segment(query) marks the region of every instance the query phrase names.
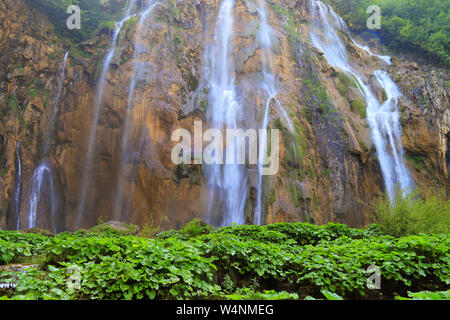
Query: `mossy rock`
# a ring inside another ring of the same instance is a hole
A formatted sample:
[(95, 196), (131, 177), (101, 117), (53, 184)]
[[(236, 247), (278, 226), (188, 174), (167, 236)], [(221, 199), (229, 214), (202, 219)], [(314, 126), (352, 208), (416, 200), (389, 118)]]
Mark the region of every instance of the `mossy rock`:
[(193, 237), (211, 233), (213, 231), (213, 227), (212, 227), (203, 221), (199, 219), (196, 218), (191, 221), (185, 224), (181, 230), (180, 231), (185, 233)]
[(357, 113), (360, 117), (361, 119), (365, 119), (367, 116), (367, 110), (366, 112), (367, 107), (365, 103), (363, 101), (359, 100), (354, 100), (350, 102), (350, 105), (353, 112)]
[(140, 231), (139, 227), (135, 225), (122, 222), (114, 221), (108, 221), (108, 222), (101, 224), (90, 229), (89, 230), (90, 233), (112, 233), (120, 235), (137, 235)]

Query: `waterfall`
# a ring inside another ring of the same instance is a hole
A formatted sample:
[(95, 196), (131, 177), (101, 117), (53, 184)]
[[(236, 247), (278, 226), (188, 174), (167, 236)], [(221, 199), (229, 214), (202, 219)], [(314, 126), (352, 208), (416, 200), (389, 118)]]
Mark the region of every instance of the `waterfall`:
[[(53, 227), (53, 231), (57, 232), (53, 217), (55, 214), (54, 209), (55, 211), (54, 197), (55, 197), (53, 185), (53, 179), (51, 167), (47, 162), (47, 160), (43, 160), (35, 170), (33, 174), (32, 187), (29, 202), (29, 211), (28, 215), (29, 223), (29, 228), (33, 228), (36, 227), (36, 221), (39, 203), (44, 192), (49, 191), (49, 194), (51, 206), (51, 222)], [(49, 155), (54, 124), (58, 113), (62, 90), (64, 84), (67, 61), (69, 54), (69, 50), (64, 56), (58, 79), (57, 88), (57, 92), (54, 99), (54, 107), (48, 127), (47, 135), (44, 141), (43, 152), (43, 156), (46, 157)], [(46, 190), (43, 186), (46, 186), (44, 179), (48, 179), (48, 185), (50, 190)]]
[[(213, 46), (207, 50), (206, 60), (210, 62), (208, 78), (210, 85), (210, 90), (208, 101), (207, 119), (215, 129), (237, 129), (240, 121), (241, 106), (237, 102), (234, 79), (234, 70), (232, 60), (232, 40), (234, 20), (233, 16), (234, 0), (223, 0), (219, 10), (216, 27)], [(244, 208), (247, 194), (245, 166), (237, 164), (214, 164), (206, 168), (207, 181), (211, 191), (210, 210), (210, 221), (215, 220), (212, 216), (212, 207), (214, 203), (215, 213), (221, 213), (220, 222), (212, 224), (230, 225), (234, 223), (239, 224), (244, 224)], [(227, 143), (226, 152), (233, 152), (232, 149), (236, 150), (236, 141)]]
[[(147, 50), (143, 43), (145, 41), (143, 32), (145, 31), (145, 23), (155, 7), (160, 4), (157, 1), (149, 0), (140, 15), (135, 42), (135, 51), (133, 61), (133, 73), (131, 78), (127, 101), (127, 113), (125, 117), (125, 122), (121, 142), (121, 162), (118, 174), (118, 180), (116, 188), (116, 195), (114, 209), (114, 219), (118, 221), (122, 221), (124, 217), (123, 211), (124, 186), (127, 176), (125, 167), (129, 159), (129, 152), (130, 154), (129, 145), (130, 135), (133, 131), (131, 113), (133, 106), (133, 99), (139, 75), (139, 69), (141, 65), (140, 60), (141, 56), (147, 52)], [(125, 216), (128, 216), (128, 210), (125, 210)]]
[[(52, 173), (50, 164), (44, 159), (35, 171), (33, 176), (33, 180), (32, 189), (30, 197), (29, 228), (36, 228), (36, 223), (38, 208), (44, 192), (46, 189), (51, 205), (50, 214), (51, 212), (50, 220), (52, 228), (52, 231), (56, 233), (55, 214), (55, 193)], [(47, 188), (43, 187), (47, 185)]]
[(97, 129), (100, 112), (102, 105), (105, 85), (111, 62), (115, 55), (117, 47), (117, 42), (119, 35), (124, 23), (132, 17), (131, 12), (133, 1), (130, 1), (123, 19), (117, 23), (112, 38), (111, 45), (103, 63), (101, 75), (98, 81), (92, 124), (90, 131), (85, 161), (81, 180), (79, 205), (77, 211), (75, 225), (76, 229), (80, 227), (81, 221), (85, 207), (86, 198), (88, 189), (88, 185), (91, 177), (94, 158), (94, 149)]
[(18, 165), (17, 175), (16, 180), (17, 178), (17, 183), (16, 188), (14, 194), (14, 212), (16, 216), (16, 230), (20, 230), (21, 226), (20, 215), (20, 207), (21, 197), (22, 187), (21, 183), (22, 175), (22, 168), (20, 154), (20, 142), (18, 142), (17, 145), (16, 150), (16, 154)]
[[(291, 133), (294, 134), (294, 127), (290, 119), (282, 105), (276, 98), (278, 91), (276, 87), (276, 81), (273, 72), (272, 45), (273, 30), (268, 22), (268, 18), (265, 0), (259, 0), (258, 14), (260, 21), (260, 26), (258, 36), (260, 42), (262, 53), (262, 58), (263, 88), (267, 93), (267, 97), (262, 125), (261, 129), (267, 130), (269, 123), (269, 119), (271, 102), (275, 101), (278, 108), (285, 120)], [(260, 225), (262, 224), (262, 180), (263, 176), (262, 174), (268, 143), (267, 132), (260, 135), (261, 139), (259, 142), (258, 157), (258, 175), (257, 202), (255, 212), (254, 223)]]
[[(259, 5), (258, 12), (260, 20), (260, 28), (258, 36), (261, 44), (262, 54), (263, 89), (264, 88), (268, 95), (266, 102), (262, 128), (263, 130), (268, 128), (271, 102), (275, 98), (278, 93), (275, 86), (275, 79), (272, 73), (273, 67), (273, 62), (271, 54), (272, 44), (272, 29), (268, 22), (265, 0), (259, 0)], [(258, 169), (257, 204), (255, 210), (254, 224), (262, 225), (262, 177), (263, 179), (262, 171), (264, 163), (264, 157), (267, 151), (267, 134), (261, 134), (261, 141), (259, 142)]]
[[(354, 80), (365, 99), (367, 104), (367, 116), (382, 171), (386, 190), (392, 202), (394, 200), (396, 188), (400, 188), (405, 193), (413, 187), (413, 183), (409, 173), (404, 163), (401, 141), (401, 129), (398, 112), (398, 99), (401, 95), (399, 89), (385, 71), (375, 71), (374, 75), (381, 86), (386, 92), (388, 99), (381, 105), (369, 86), (365, 84), (360, 75), (350, 66), (345, 45), (339, 36), (337, 30), (349, 31), (345, 23), (331, 8), (320, 1), (311, 1), (314, 17), (314, 23), (310, 34), (313, 46), (321, 50), (329, 64), (342, 70), (351, 76)], [(373, 54), (368, 48), (358, 44), (352, 39), (357, 46), (373, 56)], [(390, 64), (390, 57), (376, 55), (377, 57)]]
[(54, 99), (54, 108), (51, 116), (50, 121), (48, 126), (47, 135), (44, 141), (43, 152), (43, 157), (48, 156), (50, 150), (50, 146), (52, 139), (52, 134), (54, 130), (54, 125), (57, 115), (59, 111), (59, 105), (61, 97), (62, 89), (64, 84), (67, 61), (70, 51), (67, 51), (64, 56), (58, 79), (57, 88), (57, 92)]
[(383, 173), (384, 179), (388, 193), (392, 202), (396, 192), (395, 188), (399, 188), (404, 193), (412, 190), (413, 183), (410, 177), (409, 172), (404, 163), (404, 153), (401, 142), (401, 135), (402, 135), (398, 109), (398, 101), (402, 94), (394, 82), (385, 71), (378, 70), (374, 72), (376, 78), (387, 94), (387, 99), (381, 106), (375, 104), (369, 105), (367, 113), (369, 123), (372, 129), (373, 137), (378, 152), (378, 156), (384, 168)]

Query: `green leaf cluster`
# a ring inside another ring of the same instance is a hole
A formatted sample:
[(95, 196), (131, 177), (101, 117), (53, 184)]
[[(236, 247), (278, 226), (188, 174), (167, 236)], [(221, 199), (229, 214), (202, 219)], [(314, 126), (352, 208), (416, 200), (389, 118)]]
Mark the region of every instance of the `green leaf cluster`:
[[(11, 263), (22, 263), (31, 257), (43, 257), (38, 268), (32, 268), (26, 272), (2, 272), (1, 282), (16, 280), (18, 285), (15, 291), (8, 293), (7, 298), (18, 299), (187, 299), (204, 298), (215, 299), (254, 298), (289, 299), (306, 298), (310, 299), (373, 298), (373, 290), (369, 290), (366, 284), (368, 266), (374, 265), (380, 267), (382, 278), (382, 288), (377, 297), (392, 298), (399, 295), (404, 296), (425, 286), (432, 291), (444, 290), (450, 281), (449, 272), (450, 259), (448, 235), (417, 235), (400, 238), (381, 235), (379, 226), (373, 225), (366, 229), (354, 229), (338, 224), (321, 226), (299, 223), (283, 223), (265, 226), (232, 226), (215, 229), (206, 228), (201, 232), (192, 232), (191, 227), (184, 230), (159, 233), (157, 240), (121, 234), (84, 231), (48, 236), (7, 231), (0, 232), (0, 265)], [(67, 272), (74, 265), (82, 271), (78, 289), (68, 285), (71, 274)]]

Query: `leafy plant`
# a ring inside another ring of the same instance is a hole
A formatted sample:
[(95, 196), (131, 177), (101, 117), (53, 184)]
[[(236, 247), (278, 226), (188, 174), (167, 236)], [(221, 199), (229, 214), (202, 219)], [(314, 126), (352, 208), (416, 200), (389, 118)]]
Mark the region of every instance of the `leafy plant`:
[(420, 193), (419, 189), (405, 195), (401, 192), (397, 192), (392, 203), (387, 195), (383, 195), (374, 205), (374, 219), (376, 223), (380, 225), (383, 233), (398, 237), (408, 235), (423, 233), (450, 233), (450, 201), (446, 199), (444, 192), (425, 191)]

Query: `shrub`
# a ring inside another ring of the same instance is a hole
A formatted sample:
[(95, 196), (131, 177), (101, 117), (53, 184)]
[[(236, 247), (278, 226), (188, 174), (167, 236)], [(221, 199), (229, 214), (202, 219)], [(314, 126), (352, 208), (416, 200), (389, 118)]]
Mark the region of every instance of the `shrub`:
[(383, 233), (397, 237), (422, 233), (450, 233), (450, 201), (445, 199), (445, 192), (440, 192), (426, 191), (421, 193), (417, 190), (405, 195), (400, 192), (396, 193), (393, 205), (388, 196), (384, 195), (375, 203), (374, 210), (374, 218), (376, 223), (380, 225)]

